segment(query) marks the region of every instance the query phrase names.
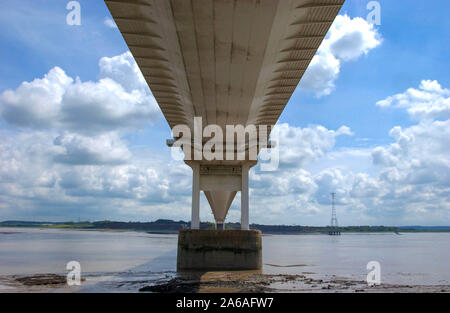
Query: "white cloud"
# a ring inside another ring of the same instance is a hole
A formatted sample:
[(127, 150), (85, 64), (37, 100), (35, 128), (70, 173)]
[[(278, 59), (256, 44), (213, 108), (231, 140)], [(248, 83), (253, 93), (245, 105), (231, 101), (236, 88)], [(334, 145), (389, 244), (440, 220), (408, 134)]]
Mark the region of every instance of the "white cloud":
[(300, 83), (300, 88), (305, 91), (314, 93), (318, 97), (329, 95), (335, 89), (335, 82), (339, 75), (342, 62), (354, 60), (367, 53), (381, 44), (381, 36), (372, 24), (361, 18), (357, 17), (352, 19), (346, 15), (338, 15), (331, 27), (327, 36), (322, 43), (317, 53), (312, 60)]
[[(281, 213), (292, 214), (291, 224), (294, 219), (301, 220), (304, 214), (314, 217), (322, 211), (321, 205), (329, 202), (329, 193), (334, 190), (341, 195), (345, 194), (344, 188), (333, 188), (341, 185), (342, 180), (349, 184), (348, 179), (339, 169), (328, 169), (315, 174), (305, 168), (326, 157), (333, 149), (338, 136), (353, 134), (348, 127), (343, 126), (336, 131), (327, 129), (322, 126), (312, 126), (305, 128), (294, 127), (282, 123), (279, 127), (280, 157), (280, 168), (274, 172), (260, 172), (256, 169), (250, 174), (253, 201), (255, 201), (255, 207), (270, 208), (278, 215), (277, 219), (281, 219)], [(271, 214), (261, 210), (258, 222), (265, 223), (270, 223)], [(288, 220), (282, 221), (289, 224)], [(340, 201), (344, 201), (341, 196)]]
[(317, 97), (325, 96), (331, 94), (335, 87), (334, 81), (337, 79), (340, 72), (340, 61), (330, 53), (317, 53), (313, 58), (300, 83), (300, 88), (305, 91), (315, 93)]
[(427, 220), (432, 220), (434, 224), (450, 223), (450, 146), (448, 142), (450, 135), (450, 121), (448, 112), (449, 90), (441, 87), (437, 81), (426, 80), (421, 83), (419, 90), (411, 88), (404, 93), (392, 96), (376, 104), (381, 107), (393, 107), (405, 109), (414, 118), (420, 120), (418, 124), (405, 128), (398, 126), (393, 128), (389, 134), (396, 141), (388, 146), (376, 147), (372, 154), (374, 165), (381, 170), (377, 181), (386, 190), (379, 196), (378, 200), (391, 208), (396, 208), (406, 217)]
[(108, 199), (115, 198), (138, 200), (142, 205), (146, 203), (155, 203), (168, 202), (169, 181), (153, 168), (139, 168), (134, 165), (124, 165), (109, 168), (105, 167), (95, 167), (91, 166), (83, 167), (77, 169), (71, 168), (66, 171), (61, 172), (58, 183), (67, 195), (75, 197), (93, 197), (101, 199), (104, 198)]
[(277, 126), (279, 131), (280, 141), (280, 152), (281, 150), (280, 159), (281, 166), (288, 167), (301, 167), (309, 162), (314, 161), (322, 157), (334, 147), (336, 138), (342, 135), (354, 135), (347, 126), (343, 126), (336, 131), (332, 130), (329, 130), (322, 126), (312, 126), (305, 128), (292, 127), (285, 123)]
[(351, 186), (353, 175), (351, 172), (344, 172), (338, 168), (329, 168), (318, 173), (315, 177), (315, 181), (318, 187), (316, 191), (313, 195), (313, 199), (319, 204), (324, 205), (330, 205), (330, 194), (335, 191), (337, 204), (348, 204), (348, 191)]
[(31, 82), (23, 82), (15, 91), (11, 90), (7, 90), (0, 95), (0, 115), (7, 121), (19, 126), (31, 126), (34, 128), (48, 128), (54, 126), (61, 114), (61, 106), (62, 100), (67, 88), (73, 83), (73, 79), (67, 76), (63, 70), (58, 67), (51, 69), (42, 79), (36, 79)]
[(399, 127), (394, 127), (390, 133), (396, 142), (386, 147), (378, 147), (374, 149), (373, 154), (374, 164), (383, 168), (382, 178), (392, 184), (403, 184), (418, 185), (434, 183), (438, 188), (445, 188), (450, 186), (450, 147), (448, 144), (448, 138), (450, 138), (450, 120), (444, 121), (426, 121), (406, 129)]
[(114, 57), (101, 59), (99, 63), (100, 71), (99, 80), (95, 82), (71, 78), (59, 67), (52, 68), (43, 78), (23, 83), (15, 90), (7, 90), (0, 95), (0, 115), (7, 123), (7, 130), (0, 130), (0, 200), (12, 215), (26, 216), (26, 212), (43, 216), (64, 216), (80, 212), (96, 214), (112, 207), (110, 214), (130, 214), (125, 208), (132, 205), (143, 214), (148, 214), (169, 201), (178, 203), (177, 207), (183, 207), (185, 189), (188, 185), (180, 175), (172, 175), (177, 179), (173, 183), (179, 191), (179, 196), (169, 200), (168, 193), (171, 171), (164, 170), (157, 160), (146, 155), (142, 158), (136, 157), (122, 138), (127, 132), (139, 130), (146, 124), (155, 120), (160, 114), (155, 100), (131, 55), (127, 53)]
[(112, 58), (101, 58), (100, 63), (100, 74), (102, 78), (96, 82), (83, 82), (78, 78), (72, 79), (59, 67), (52, 68), (42, 79), (36, 79), (31, 82), (24, 82), (15, 90), (7, 90), (0, 95), (0, 114), (10, 125), (31, 129), (50, 129), (69, 130), (75, 132), (87, 134), (93, 134), (125, 128), (139, 128), (146, 124), (155, 121), (160, 114), (156, 101), (150, 92), (130, 53), (128, 52), (120, 56)]
[(131, 155), (126, 145), (119, 137), (116, 133), (110, 133), (104, 134), (94, 137), (88, 137), (69, 133), (56, 137), (53, 144), (58, 147), (54, 156), (55, 162), (76, 165), (100, 165), (98, 164), (113, 165), (124, 164), (130, 159)]
[(118, 28), (114, 20), (110, 18), (106, 17), (104, 20), (104, 25), (110, 28), (116, 29)]
[[(7, 218), (7, 212), (12, 216), (22, 216), (26, 219), (36, 215), (41, 217), (52, 216), (63, 217), (84, 215), (89, 217), (101, 214), (101, 218), (132, 216), (137, 219), (154, 214), (155, 210), (166, 209), (153, 216), (171, 216), (175, 219), (178, 212), (189, 207), (190, 183), (190, 173), (186, 165), (180, 163), (169, 165), (145, 154), (142, 159), (130, 152), (124, 144), (115, 134), (105, 134), (94, 138), (82, 137), (71, 134), (65, 134), (56, 138), (47, 132), (20, 133), (0, 131), (0, 201), (6, 207), (2, 214), (3, 218)], [(175, 195), (169, 190), (176, 190)]]
[(367, 53), (381, 44), (381, 39), (379, 34), (372, 24), (368, 23), (365, 19), (358, 17), (352, 19), (346, 15), (338, 15), (330, 29), (329, 36), (323, 43), (322, 52), (327, 50), (340, 60), (347, 61), (354, 60)]
[(423, 80), (418, 89), (410, 88), (403, 93), (392, 96), (378, 102), (377, 105), (384, 108), (389, 107), (402, 108), (406, 109), (410, 116), (416, 120), (441, 118), (446, 119), (450, 118), (450, 90), (442, 87), (435, 79), (434, 81), (428, 80)]
[(99, 64), (100, 73), (99, 76), (101, 78), (109, 78), (120, 84), (127, 92), (131, 92), (137, 90), (143, 93), (149, 93), (149, 88), (146, 81), (132, 55), (129, 51), (120, 55), (111, 57), (104, 57), (100, 59)]
[[(62, 69), (55, 68), (42, 78), (24, 83), (15, 90), (7, 91), (0, 96), (0, 116), (14, 126), (8, 130), (0, 130), (0, 206), (3, 217), (52, 217), (85, 216), (89, 218), (152, 219), (163, 217), (178, 219), (190, 219), (191, 170), (181, 162), (168, 163), (169, 153), (137, 152), (122, 137), (126, 130), (134, 130), (154, 117), (154, 100), (129, 53), (100, 60), (100, 79), (96, 82), (84, 82), (68, 77)], [(251, 222), (324, 225), (329, 219), (330, 192), (336, 192), (340, 224), (450, 224), (450, 120), (445, 110), (437, 109), (447, 104), (449, 91), (434, 81), (423, 81), (418, 91), (411, 89), (403, 94), (389, 97), (377, 105), (405, 109), (421, 121), (410, 127), (394, 127), (389, 134), (393, 140), (392, 144), (375, 147), (371, 150), (372, 164), (369, 151), (355, 148), (335, 149), (336, 139), (340, 136), (352, 136), (353, 132), (346, 126), (331, 130), (319, 125), (301, 128), (283, 124), (279, 125), (281, 154), (279, 171), (265, 173), (251, 170)], [(238, 197), (230, 212), (229, 220), (239, 220)], [(201, 218), (211, 217), (210, 210), (205, 201)], [(344, 50), (339, 50), (340, 57), (350, 58), (351, 54)]]
[[(389, 134), (394, 139), (392, 144), (373, 147), (371, 153), (372, 164), (370, 161), (370, 150), (357, 148), (335, 149), (335, 136), (353, 133), (344, 126), (337, 131), (328, 130), (322, 126), (310, 127), (303, 129), (283, 125), (280, 140), (281, 152), (281, 168), (275, 173), (260, 173), (256, 171), (251, 175), (252, 195), (255, 195), (253, 206), (257, 212), (259, 222), (270, 223), (271, 219), (277, 218), (288, 224), (313, 224), (317, 220), (322, 226), (329, 218), (330, 210), (330, 192), (336, 192), (339, 221), (343, 224), (381, 224), (392, 225), (431, 224), (442, 225), (450, 223), (450, 131), (450, 119), (442, 120), (434, 120), (428, 117), (411, 127), (393, 127)], [(434, 81), (424, 81), (422, 90), (433, 94), (420, 97), (428, 100), (427, 107), (434, 107), (442, 102), (442, 96), (448, 91)], [(410, 109), (411, 97), (407, 97), (399, 108)], [(413, 103), (419, 97), (413, 97)]]
[[(189, 213), (191, 190), (191, 170), (182, 163), (173, 163), (168, 166), (165, 155), (160, 162), (157, 156), (129, 151), (125, 142), (121, 140), (117, 133), (105, 133), (91, 137), (69, 132), (61, 133), (46, 130), (29, 132), (0, 132), (0, 198), (10, 210), (16, 210), (16, 216), (28, 210), (38, 215), (53, 214), (86, 214), (90, 216), (101, 213), (106, 207), (111, 208), (102, 217), (134, 216), (138, 220), (153, 213), (155, 217), (189, 218)], [(286, 159), (281, 162), (288, 162), (290, 167), (285, 175), (268, 175), (251, 173), (252, 193), (263, 201), (268, 201), (268, 195), (285, 195), (295, 198), (295, 203), (304, 207), (317, 188), (316, 179), (313, 174), (299, 167), (322, 157), (333, 148), (335, 137), (351, 133), (347, 127), (341, 127), (338, 131), (329, 130), (321, 126), (315, 126), (301, 129), (284, 124), (282, 128), (282, 137), (281, 142), (289, 152)], [(307, 206), (309, 214), (314, 215), (318, 208), (310, 203)], [(202, 212), (203, 218), (210, 216), (208, 206)], [(291, 204), (290, 209), (297, 210), (295, 205)], [(282, 210), (283, 206), (278, 203), (278, 209)], [(55, 207), (61, 207), (61, 212)]]
[[(424, 122), (408, 128), (396, 127), (390, 132), (395, 141), (392, 145), (376, 147), (373, 153), (376, 173), (358, 173), (358, 167), (345, 166), (335, 163), (316, 172), (308, 169), (310, 165), (336, 154), (334, 146), (336, 137), (351, 132), (343, 126), (337, 131), (329, 130), (321, 126), (298, 128), (284, 124), (280, 142), (286, 155), (278, 171), (265, 173), (254, 170), (250, 174), (252, 222), (264, 223), (313, 224), (324, 225), (329, 219), (330, 192), (336, 192), (340, 224), (390, 224), (425, 223), (440, 224), (449, 222), (450, 148), (447, 143), (450, 135), (450, 121)], [(62, 215), (75, 212), (89, 216), (100, 214), (102, 218), (128, 216), (136, 219), (165, 217), (179, 219), (189, 219), (191, 185), (191, 171), (185, 164), (161, 161), (154, 155), (148, 158), (148, 153), (134, 154), (113, 134), (90, 138), (69, 134), (49, 136), (49, 132), (17, 133), (0, 133), (0, 201), (10, 210), (40, 214), (56, 214), (60, 208)], [(237, 198), (228, 220), (239, 220), (239, 202)], [(202, 210), (202, 218), (210, 217), (209, 208), (206, 203)], [(356, 149), (351, 155), (366, 157), (366, 153), (359, 153)], [(62, 150), (66, 159), (55, 163), (55, 158), (61, 157)], [(353, 162), (358, 163), (357, 156)]]

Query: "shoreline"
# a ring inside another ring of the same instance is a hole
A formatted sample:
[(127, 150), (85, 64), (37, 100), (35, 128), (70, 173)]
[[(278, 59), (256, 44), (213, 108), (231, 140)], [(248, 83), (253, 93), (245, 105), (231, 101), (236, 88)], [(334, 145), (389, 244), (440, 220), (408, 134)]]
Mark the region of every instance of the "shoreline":
[[(24, 229), (51, 230), (74, 231), (92, 231), (105, 232), (120, 233), (129, 232), (144, 233), (152, 235), (177, 235), (179, 231), (151, 231), (136, 229), (124, 229), (102, 228), (94, 228), (86, 227), (88, 228), (76, 227), (56, 227), (48, 226), (50, 227), (42, 226), (8, 226), (0, 225), (0, 229)], [(389, 231), (341, 231), (341, 235), (350, 234), (393, 234), (400, 235), (414, 233), (450, 233), (450, 230), (410, 230), (406, 231), (401, 231), (397, 232)], [(328, 232), (276, 232), (266, 231), (261, 234), (266, 236), (281, 235), (324, 235), (329, 236)], [(19, 232), (6, 232), (0, 231), (0, 235), (6, 235), (15, 233)]]
[[(12, 220), (0, 222), (0, 227), (35, 228), (88, 230), (129, 231), (134, 231), (145, 232), (153, 234), (177, 234), (180, 230), (185, 229), (190, 227), (190, 222), (180, 220), (178, 221), (167, 219), (159, 219), (155, 221), (137, 222), (130, 221), (126, 222), (105, 220), (101, 221), (80, 221), (76, 222), (72, 221), (55, 222), (47, 221), (28, 221)], [(335, 227), (327, 226), (290, 225), (280, 224), (269, 225), (254, 223), (250, 225), (250, 229), (260, 230), (263, 234), (284, 235), (317, 234), (329, 234), (330, 232), (351, 233), (417, 233), (421, 232), (432, 233), (450, 233), (450, 226), (431, 226), (409, 225), (402, 226), (364, 225), (351, 225)], [(224, 224), (225, 230), (238, 230), (242, 227), (239, 222), (228, 222)], [(215, 223), (206, 221), (200, 222), (200, 229), (216, 229)]]
[[(315, 279), (303, 274), (299, 275), (281, 274), (264, 274), (253, 271), (237, 271), (233, 272), (200, 272), (178, 273), (175, 277), (162, 282), (155, 282), (143, 280), (137, 281), (119, 281), (115, 283), (119, 286), (126, 283), (131, 287), (124, 292), (181, 293), (450, 293), (450, 285), (418, 285), (384, 284), (377, 286), (368, 286), (366, 282), (336, 277), (329, 279)], [(106, 276), (86, 275), (83, 279), (82, 285), (73, 287), (66, 284), (66, 276), (54, 274), (37, 274), (35, 275), (8, 275), (0, 276), (0, 292), (5, 293), (70, 293), (83, 292), (83, 287), (94, 286), (97, 282), (105, 281), (110, 284), (114, 281), (105, 280)], [(113, 284), (107, 292), (118, 292)]]

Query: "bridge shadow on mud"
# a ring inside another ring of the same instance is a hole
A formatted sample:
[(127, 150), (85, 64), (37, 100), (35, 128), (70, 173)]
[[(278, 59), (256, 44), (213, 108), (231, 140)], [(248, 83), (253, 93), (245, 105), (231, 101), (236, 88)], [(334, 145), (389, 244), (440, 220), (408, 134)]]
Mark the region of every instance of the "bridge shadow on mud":
[(262, 271), (192, 271), (176, 272), (176, 260), (177, 250), (174, 249), (147, 262), (138, 266), (122, 271), (106, 273), (86, 273), (86, 283), (78, 292), (84, 293), (95, 292), (125, 292), (182, 293), (217, 292), (221, 293), (250, 292), (264, 292), (260, 288), (251, 285), (253, 275), (260, 275)]

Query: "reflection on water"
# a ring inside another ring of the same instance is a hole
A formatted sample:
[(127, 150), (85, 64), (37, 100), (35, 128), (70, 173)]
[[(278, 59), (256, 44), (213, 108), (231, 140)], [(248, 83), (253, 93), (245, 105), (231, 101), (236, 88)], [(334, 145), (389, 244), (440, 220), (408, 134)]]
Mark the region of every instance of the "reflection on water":
[[(112, 283), (123, 290), (134, 289), (138, 285), (154, 281), (169, 279), (175, 275), (176, 263), (177, 235), (153, 235), (135, 232), (113, 232), (10, 228), (0, 228), (0, 275), (48, 273), (66, 273), (66, 263), (75, 260), (81, 263), (83, 273), (91, 277), (91, 282), (96, 282), (95, 290), (108, 289)], [(415, 233), (398, 235), (397, 234), (344, 234), (340, 236), (312, 235), (271, 235), (263, 236), (263, 251), (264, 273), (306, 274), (320, 278), (333, 276), (364, 281), (368, 272), (366, 266), (369, 261), (378, 261), (381, 265), (382, 282), (397, 284), (450, 284), (450, 270), (447, 263), (450, 258), (450, 233)]]

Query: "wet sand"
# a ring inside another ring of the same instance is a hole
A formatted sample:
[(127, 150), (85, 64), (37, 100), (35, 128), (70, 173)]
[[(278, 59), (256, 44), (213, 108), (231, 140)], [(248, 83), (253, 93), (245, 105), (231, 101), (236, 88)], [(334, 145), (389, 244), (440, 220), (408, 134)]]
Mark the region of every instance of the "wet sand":
[(283, 275), (285, 274), (272, 275), (248, 272), (208, 272), (206, 273), (194, 273), (181, 275), (164, 284), (141, 288), (140, 291), (159, 292), (191, 292), (206, 293), (210, 292), (257, 293), (327, 293), (331, 292), (350, 293), (362, 292), (373, 293), (450, 293), (450, 285), (434, 286), (408, 285), (395, 285), (383, 284), (379, 286), (368, 286), (365, 281), (357, 281), (335, 278), (328, 280), (314, 279), (305, 275)]
[[(280, 274), (270, 275), (252, 271), (239, 271), (237, 272), (200, 272), (182, 273), (167, 281), (156, 284), (150, 282), (141, 281), (128, 291), (133, 292), (189, 293), (450, 293), (450, 285), (435, 285), (431, 286), (421, 285), (403, 285), (383, 284), (379, 286), (368, 286), (366, 282), (350, 280), (335, 277), (327, 280), (310, 278), (306, 275), (288, 275)], [(82, 291), (83, 285), (91, 283), (94, 279), (87, 276), (80, 287), (69, 287), (65, 281), (65, 276), (50, 274), (39, 275), (28, 275), (0, 276), (0, 292), (39, 293), (68, 293)]]
[(0, 276), (0, 293), (70, 293), (75, 291), (73, 287), (69, 287), (66, 283), (66, 277), (64, 276), (53, 274), (40, 274), (36, 275), (20, 275)]

